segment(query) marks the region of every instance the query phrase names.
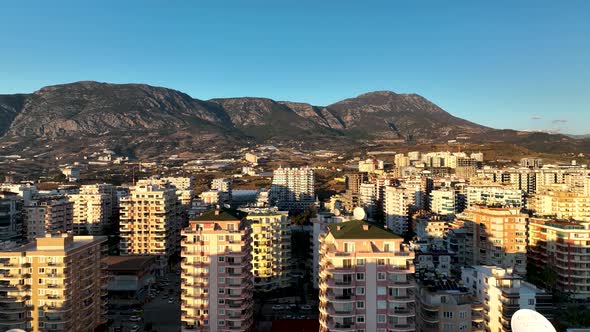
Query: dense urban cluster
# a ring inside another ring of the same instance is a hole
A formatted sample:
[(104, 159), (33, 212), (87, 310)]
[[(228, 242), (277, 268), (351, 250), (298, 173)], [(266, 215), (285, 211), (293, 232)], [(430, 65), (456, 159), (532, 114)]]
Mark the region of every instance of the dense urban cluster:
[[(103, 183), (77, 185), (81, 170), (72, 166), (62, 168), (67, 182), (53, 189), (40, 189), (36, 182), (0, 183), (0, 331), (19, 329), (30, 331), (307, 331), (391, 332), (396, 331), (511, 331), (510, 319), (518, 309), (532, 309), (557, 322), (556, 311), (563, 304), (590, 301), (590, 170), (585, 164), (544, 164), (542, 159), (524, 158), (518, 164), (495, 167), (487, 164), (481, 152), (413, 152), (393, 155), (389, 162), (373, 156), (338, 169), (331, 180), (343, 187), (319, 199), (314, 167), (275, 167), (268, 187), (247, 191), (233, 189), (233, 176), (213, 178), (206, 190), (197, 190), (193, 176), (150, 176), (122, 185)], [(262, 158), (251, 150), (243, 156), (248, 165), (240, 173), (253, 175)]]

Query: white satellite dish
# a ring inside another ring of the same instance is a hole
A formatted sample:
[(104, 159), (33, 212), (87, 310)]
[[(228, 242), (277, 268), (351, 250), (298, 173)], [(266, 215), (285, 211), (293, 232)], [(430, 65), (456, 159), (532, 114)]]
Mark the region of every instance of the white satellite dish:
[(514, 313), (511, 319), (511, 327), (513, 332), (527, 332), (531, 331), (540, 332), (556, 332), (556, 330), (550, 322), (544, 316), (537, 312), (533, 310), (527, 309), (520, 309)]
[(232, 207), (230, 205), (226, 203), (227, 204), (222, 205), (225, 207), (223, 208), (229, 209)]
[(366, 214), (365, 210), (361, 207), (356, 207), (353, 211), (353, 215), (356, 220), (364, 220), (366, 216)]
[(341, 211), (339, 209), (335, 209), (334, 211), (334, 215), (336, 216), (340, 216), (341, 215)]

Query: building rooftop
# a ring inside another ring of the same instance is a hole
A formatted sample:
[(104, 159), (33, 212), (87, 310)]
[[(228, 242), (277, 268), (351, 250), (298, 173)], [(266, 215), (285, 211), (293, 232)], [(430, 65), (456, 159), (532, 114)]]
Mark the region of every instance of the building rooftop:
[(146, 266), (155, 263), (155, 256), (147, 256), (135, 255), (133, 256), (109, 256), (103, 259), (103, 263), (107, 264), (107, 269), (111, 271), (139, 271), (144, 270)]
[(244, 218), (248, 214), (239, 210), (224, 208), (220, 208), (205, 212), (201, 215), (192, 219), (192, 221), (238, 221)]
[(381, 225), (366, 222), (359, 220), (354, 220), (335, 224), (328, 226), (331, 234), (337, 239), (402, 239), (402, 237), (393, 233), (392, 231), (386, 229)]

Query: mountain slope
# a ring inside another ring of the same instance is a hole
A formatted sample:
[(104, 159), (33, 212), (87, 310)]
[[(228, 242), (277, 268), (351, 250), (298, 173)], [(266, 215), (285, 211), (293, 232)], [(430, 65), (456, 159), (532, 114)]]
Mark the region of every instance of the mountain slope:
[(15, 118), (22, 109), (25, 99), (28, 95), (20, 94), (15, 95), (0, 95), (0, 137), (4, 135), (9, 128)]
[(556, 151), (573, 152), (590, 150), (586, 142), (560, 135), (491, 129), (453, 116), (421, 96), (413, 94), (398, 94), (388, 91), (371, 92), (326, 106), (315, 106), (305, 103), (247, 97), (239, 98), (219, 98), (206, 101), (193, 98), (179, 91), (141, 84), (112, 84), (86, 81), (46, 87), (29, 95), (0, 95), (0, 147), (4, 146), (4, 153), (48, 154), (55, 157), (69, 154), (73, 156), (101, 148), (112, 148), (131, 156), (144, 157), (165, 156), (182, 152), (217, 151), (243, 146), (255, 142), (277, 142), (302, 145), (308, 147), (348, 147), (353, 150), (361, 142), (441, 143), (460, 136), (475, 143), (490, 142), (502, 142), (519, 145), (535, 151), (552, 153)]
[(460, 134), (466, 134), (481, 133), (489, 128), (453, 116), (419, 95), (411, 94), (398, 94), (388, 91), (379, 91), (361, 95), (357, 97), (344, 100), (325, 107), (342, 120), (345, 130), (360, 136), (367, 136), (371, 138), (385, 138), (404, 139), (412, 141), (431, 140), (453, 138)]

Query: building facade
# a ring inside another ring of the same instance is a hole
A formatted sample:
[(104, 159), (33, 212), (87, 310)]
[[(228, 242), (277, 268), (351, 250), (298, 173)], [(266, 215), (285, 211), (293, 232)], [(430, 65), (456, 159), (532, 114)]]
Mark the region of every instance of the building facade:
[(13, 249), (0, 252), (0, 330), (21, 329), (34, 332), (45, 331), (86, 331), (91, 332), (106, 322), (106, 283), (103, 261), (106, 237), (74, 236), (68, 233), (58, 237), (41, 237), (25, 245)]
[(384, 332), (393, 330), (398, 331), (414, 331), (416, 322), (415, 313), (415, 281), (413, 277), (414, 269), (412, 263), (413, 253), (402, 250), (401, 243), (403, 239), (390, 231), (375, 225), (361, 221), (349, 221), (329, 225), (327, 234), (322, 238), (320, 270), (320, 331), (369, 331)]
[(66, 196), (44, 196), (32, 200), (24, 208), (27, 237), (28, 241), (31, 241), (38, 237), (45, 237), (47, 234), (52, 235), (57, 235), (72, 231), (73, 227), (73, 204)]
[(182, 233), (182, 239), (181, 309), (182, 331), (189, 331), (193, 330), (214, 332), (221, 331), (251, 331), (253, 323), (253, 281), (251, 271), (252, 250), (251, 243), (251, 227), (245, 217), (245, 213), (224, 209), (217, 209), (208, 212), (190, 221), (189, 225)]
[(282, 210), (299, 209), (307, 209), (315, 204), (315, 180), (314, 171), (309, 168), (278, 168), (273, 171), (273, 178), (270, 193), (270, 201), (275, 204)]

